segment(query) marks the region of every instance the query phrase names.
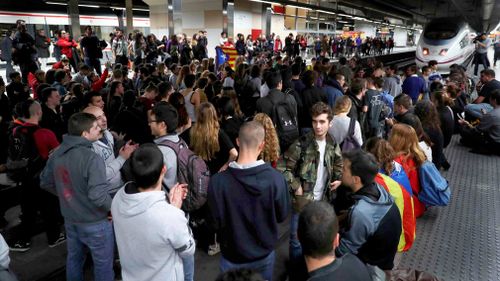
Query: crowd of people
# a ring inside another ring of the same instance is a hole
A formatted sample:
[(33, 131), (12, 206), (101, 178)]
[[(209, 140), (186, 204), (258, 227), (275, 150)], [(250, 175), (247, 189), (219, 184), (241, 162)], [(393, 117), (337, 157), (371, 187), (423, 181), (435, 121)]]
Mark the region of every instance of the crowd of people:
[(347, 57), (389, 54), (393, 51), (395, 45), (393, 37), (384, 37), (378, 36), (373, 38), (368, 36), (362, 39), (360, 34), (354, 37), (348, 36), (330, 36), (326, 35), (318, 36), (298, 34), (295, 37), (291, 32), (286, 38), (281, 39), (279, 35), (272, 33), (269, 36), (261, 35), (257, 38), (253, 38), (251, 34), (246, 37), (242, 34), (237, 34), (236, 38), (227, 37), (226, 33), (222, 32), (219, 44), (222, 46), (237, 48), (238, 54), (246, 56), (250, 62), (253, 57), (267, 51), (277, 54), (284, 53), (292, 59), (299, 56), (303, 58), (310, 57), (327, 57), (331, 58), (343, 56)]
[[(338, 63), (331, 62), (325, 49), (308, 65), (298, 53), (282, 55), (273, 51), (263, 52), (248, 63), (248, 54), (240, 52), (233, 70), (228, 63), (217, 67), (206, 56), (206, 34), (202, 31), (196, 35), (197, 57), (183, 55), (193, 38), (173, 37), (165, 45), (158, 43), (153, 35), (135, 34), (133, 58), (127, 50), (130, 46), (119, 29), (112, 43), (115, 61), (102, 66), (98, 62), (101, 45), (89, 26), (80, 44), (85, 54), (83, 61), (70, 69), (71, 54), (66, 52), (51, 70), (37, 70), (35, 41), (26, 31), (24, 21), (18, 21), (17, 30), (12, 37), (13, 56), (22, 73), (11, 71), (9, 85), (0, 81), (1, 135), (0, 170), (8, 174), (20, 190), (21, 235), (8, 243), (11, 251), (29, 252), (39, 212), (51, 247), (67, 242), (66, 276), (68, 280), (83, 280), (86, 252), (91, 252), (95, 280), (114, 280), (114, 262), (119, 261), (123, 280), (194, 280), (194, 251), (204, 251), (211, 255), (220, 254), (221, 280), (272, 280), (278, 240), (278, 225), (290, 218), (290, 242), (288, 271), (290, 280), (373, 280), (398, 266), (402, 252), (410, 251), (416, 236), (417, 219), (429, 208), (419, 200), (420, 185), (419, 168), (426, 162), (432, 162), (440, 171), (451, 168), (444, 151), (455, 133), (460, 133), (464, 144), (472, 146), (475, 153), (498, 153), (500, 144), (500, 85), (491, 69), (483, 70), (477, 88), (478, 98), (470, 102), (466, 71), (459, 65), (452, 66), (447, 80), (441, 77), (434, 62), (420, 70), (411, 65), (401, 74), (396, 66), (386, 66), (372, 58), (366, 59), (340, 57)], [(0, 264), (0, 275), (8, 269), (8, 262)], [(164, 47), (169, 51), (165, 57), (157, 51)], [(223, 33), (220, 44), (230, 44)]]

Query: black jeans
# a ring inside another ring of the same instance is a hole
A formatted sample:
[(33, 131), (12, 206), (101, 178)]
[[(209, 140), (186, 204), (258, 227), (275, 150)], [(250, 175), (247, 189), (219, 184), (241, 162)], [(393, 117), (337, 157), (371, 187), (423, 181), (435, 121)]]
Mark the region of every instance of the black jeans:
[(102, 72), (101, 70), (101, 66), (100, 59), (98, 58), (93, 58), (85, 57), (84, 59), (84, 63), (89, 66), (95, 70), (98, 76), (101, 76)]
[(482, 64), (485, 70), (486, 69), (489, 67), (489, 62), (487, 56), (487, 54), (476, 53), (475, 55), (475, 59), (474, 74), (475, 75), (477, 76), (479, 64)]
[(22, 80), (24, 84), (28, 84), (28, 73), (30, 72), (34, 74), (38, 68), (38, 66), (36, 62), (34, 61), (27, 61), (25, 62), (19, 62), (19, 66), (21, 71), (22, 79)]
[(20, 235), (19, 239), (25, 242), (29, 242), (31, 238), (35, 233), (36, 229), (36, 225), (37, 211), (39, 211), (44, 222), (44, 228), (46, 232), (48, 242), (51, 243), (55, 242), (58, 238), (60, 231), (59, 222), (62, 221), (59, 204), (58, 197), (40, 188), (37, 180), (28, 180), (20, 184), (20, 202), (22, 214), (20, 229)]

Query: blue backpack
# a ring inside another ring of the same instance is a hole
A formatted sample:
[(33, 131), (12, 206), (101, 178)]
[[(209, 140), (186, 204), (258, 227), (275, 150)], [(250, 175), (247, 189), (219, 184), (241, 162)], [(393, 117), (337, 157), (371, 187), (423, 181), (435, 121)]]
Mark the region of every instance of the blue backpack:
[(425, 161), (421, 166), (419, 170), (419, 178), (421, 187), (421, 191), (419, 192), (418, 197), (421, 202), (427, 206), (444, 206), (448, 205), (450, 201), (451, 193), (448, 183), (446, 179), (442, 177), (439, 171), (431, 161)]

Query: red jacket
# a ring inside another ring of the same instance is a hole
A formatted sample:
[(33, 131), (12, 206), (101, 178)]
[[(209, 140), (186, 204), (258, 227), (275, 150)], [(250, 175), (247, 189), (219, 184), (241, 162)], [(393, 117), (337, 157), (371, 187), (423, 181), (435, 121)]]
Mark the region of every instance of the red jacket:
[(63, 54), (67, 56), (67, 58), (71, 59), (73, 54), (72, 53), (72, 47), (76, 47), (77, 45), (77, 43), (73, 40), (69, 41), (68, 39), (64, 38), (61, 37), (55, 44), (61, 48), (61, 54)]
[(38, 80), (37, 80), (35, 75), (33, 73), (29, 72), (28, 75), (28, 85), (32, 88), (33, 98), (36, 100), (38, 100), (37, 92), (36, 90), (39, 84)]
[[(33, 133), (34, 141), (35, 139), (35, 144), (39, 153), (43, 160), (47, 160), (51, 151), (58, 147), (59, 143), (55, 135), (51, 130), (43, 128), (39, 128)], [(24, 123), (23, 126), (36, 126), (36, 125), (29, 123)]]
[(108, 76), (108, 69), (106, 68), (99, 79), (93, 83), (92, 83), (91, 87), (92, 91), (96, 91), (96, 92), (100, 91), (103, 87), (106, 80)]
[(418, 169), (414, 160), (412, 157), (405, 157), (405, 155), (400, 155), (395, 158), (395, 161), (401, 164), (409, 179), (413, 194), (414, 209), (415, 217), (417, 218), (423, 215), (426, 209), (424, 204), (419, 201), (418, 197), (419, 191), (420, 193), (421, 188), (419, 180)]
[(274, 47), (274, 51), (277, 52), (282, 50), (282, 43), (281, 39), (275, 39)]

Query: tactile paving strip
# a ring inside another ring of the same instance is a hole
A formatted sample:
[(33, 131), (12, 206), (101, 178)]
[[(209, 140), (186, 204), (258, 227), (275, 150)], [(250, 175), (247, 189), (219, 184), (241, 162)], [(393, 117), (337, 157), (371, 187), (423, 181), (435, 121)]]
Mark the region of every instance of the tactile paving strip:
[(469, 149), (459, 144), (459, 136), (455, 135), (450, 145), (445, 149), (445, 153), (452, 166), (449, 171), (442, 173), (448, 179), (452, 192), (452, 199), (450, 205), (446, 207), (434, 207), (429, 209), (422, 218), (417, 220), (417, 237), (411, 250), (403, 255), (399, 268), (412, 268), (429, 272), (446, 281), (472, 280), (485, 281), (500, 281), (500, 157), (480, 155), (469, 153)]

